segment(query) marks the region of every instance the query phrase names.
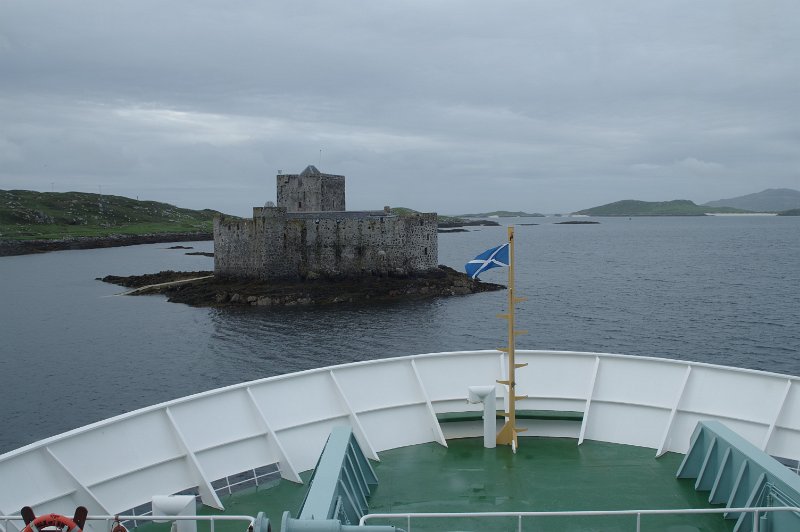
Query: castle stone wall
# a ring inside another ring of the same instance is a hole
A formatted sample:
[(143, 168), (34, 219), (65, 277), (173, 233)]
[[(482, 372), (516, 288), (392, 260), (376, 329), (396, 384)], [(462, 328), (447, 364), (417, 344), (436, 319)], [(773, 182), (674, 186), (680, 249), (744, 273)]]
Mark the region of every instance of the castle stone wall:
[(391, 213), (388, 207), (381, 211), (345, 212), (345, 176), (324, 174), (311, 164), (301, 174), (276, 175), (278, 207), (254, 207), (252, 221), (219, 217), (214, 221), (215, 263), (215, 276), (257, 279), (302, 279), (324, 277), (356, 277), (366, 275), (407, 274), (434, 269), (438, 264), (437, 215), (433, 213), (398, 216)]
[(432, 213), (419, 215), (399, 216), (381, 212), (371, 213), (336, 212), (288, 213), (284, 208), (260, 208), (253, 220), (229, 221), (223, 218), (215, 220), (215, 274), (222, 276), (263, 279), (330, 277), (395, 274), (405, 274), (433, 269), (438, 266), (438, 240), (436, 215)]
[(258, 226), (261, 225), (257, 219), (232, 221), (218, 217), (214, 221), (214, 270), (216, 275), (227, 277), (258, 278), (263, 263), (264, 249), (260, 242)]

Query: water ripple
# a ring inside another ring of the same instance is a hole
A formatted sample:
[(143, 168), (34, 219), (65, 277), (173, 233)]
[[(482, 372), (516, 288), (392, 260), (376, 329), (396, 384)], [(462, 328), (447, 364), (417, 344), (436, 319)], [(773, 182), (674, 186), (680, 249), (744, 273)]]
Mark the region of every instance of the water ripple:
[[(44, 255), (0, 258), (0, 337), (0, 374), (7, 376), (0, 391), (0, 414), (10, 425), (0, 435), (0, 452), (56, 433), (129, 410), (219, 386), (324, 365), (435, 351), (496, 348), (504, 343), (505, 323), (493, 317), (505, 307), (504, 291), (428, 301), (284, 309), (198, 309), (166, 303), (162, 297), (114, 298), (117, 288), (93, 280), (107, 274), (146, 273), (165, 269), (188, 270), (211, 269), (211, 259), (186, 255), (160, 245), (54, 253)], [(799, 375), (800, 371), (800, 218), (716, 218), (603, 219), (600, 225), (563, 227), (546, 223), (517, 231), (517, 292), (531, 299), (518, 308), (518, 326), (531, 332), (518, 340), (521, 348), (611, 352), (708, 362)], [(478, 231), (440, 236), (440, 262), (459, 268), (472, 256), (505, 240), (505, 227), (487, 228)], [(69, 383), (69, 387), (43, 386), (31, 395), (29, 375), (48, 382)], [(491, 270), (484, 279), (504, 283), (505, 270)], [(194, 243), (196, 250), (211, 251), (211, 243)]]

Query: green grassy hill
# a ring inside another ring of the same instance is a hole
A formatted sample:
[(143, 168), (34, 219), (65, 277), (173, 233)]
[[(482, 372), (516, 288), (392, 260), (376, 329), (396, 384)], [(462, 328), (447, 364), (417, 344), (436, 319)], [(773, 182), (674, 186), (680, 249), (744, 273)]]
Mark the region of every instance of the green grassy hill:
[(71, 237), (95, 237), (99, 236), (189, 232), (212, 232), (213, 217), (219, 212), (209, 210), (192, 210), (179, 208), (169, 204), (150, 201), (140, 201), (124, 197), (75, 192), (61, 193), (48, 193), (20, 190), (0, 191), (0, 239), (22, 240), (37, 239), (57, 239)]
[[(437, 220), (438, 224), (451, 224), (455, 223), (466, 222), (460, 218), (452, 216), (441, 215), (437, 215)], [(392, 213), (399, 215), (419, 214), (421, 212), (410, 208), (400, 207), (392, 207), (391, 209)]]
[(572, 214), (595, 216), (701, 216), (707, 213), (743, 213), (750, 212), (741, 209), (722, 207), (700, 206), (689, 200), (676, 200), (661, 202), (650, 202), (635, 200), (624, 200), (580, 211)]
[(780, 212), (800, 208), (800, 191), (792, 189), (782, 188), (780, 189), (767, 189), (760, 192), (737, 197), (719, 200), (706, 203), (705, 205), (719, 207), (723, 206), (744, 209), (756, 212)]

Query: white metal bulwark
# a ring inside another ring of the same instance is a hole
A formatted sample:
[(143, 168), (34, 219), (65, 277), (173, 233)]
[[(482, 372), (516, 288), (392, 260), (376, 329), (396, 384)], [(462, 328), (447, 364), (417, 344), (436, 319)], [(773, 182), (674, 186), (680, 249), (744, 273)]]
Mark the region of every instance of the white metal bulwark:
[(335, 373), (332, 369), (329, 373), (340, 399), (348, 413), (353, 428), (353, 432), (361, 447), (365, 450), (368, 457), (373, 460), (379, 461), (378, 455), (370, 441), (355, 411), (349, 402), (345, 393), (336, 377)]
[(430, 412), (431, 425), (436, 441), (440, 444), (446, 447), (448, 446), (440, 425), (436, 416), (436, 414), (430, 398), (422, 380), (415, 360), (411, 359), (411, 364), (415, 377), (425, 401), (429, 414)]
[[(15, 514), (23, 506), (32, 505), (37, 513), (73, 511), (79, 498), (111, 514), (121, 513), (149, 501), (155, 494), (172, 494), (198, 486), (206, 504), (222, 506), (210, 484), (218, 479), (277, 462), (283, 476), (297, 480), (300, 472), (312, 469), (333, 426), (358, 425), (375, 454), (388, 449), (429, 442), (442, 442), (443, 435), (432, 429), (436, 413), (478, 409), (464, 400), (467, 387), (495, 381), (502, 353), (491, 350), (426, 354), (348, 364), (267, 378), (202, 393), (134, 411), (42, 440), (0, 456), (0, 514)], [(585, 410), (579, 438), (643, 446), (662, 452), (686, 453), (698, 419), (717, 419), (774, 456), (800, 460), (800, 381), (797, 377), (674, 360), (595, 353), (517, 350), (517, 355), (531, 366), (518, 384), (527, 396), (520, 408), (560, 411)], [(447, 437), (481, 437), (481, 421), (463, 423)], [(528, 420), (523, 437), (556, 435), (544, 422)], [(6, 525), (0, 516), (0, 524), (10, 532), (20, 528), (13, 520)], [(632, 424), (614, 422), (623, 419), (636, 419)], [(209, 418), (217, 430), (209, 430)]]
[(55, 463), (67, 473), (74, 481), (82, 494), (87, 497), (101, 510), (108, 514), (108, 510), (88, 487), (82, 482), (78, 478), (56, 455), (50, 447), (45, 447), (45, 450)]
[(196, 476), (197, 486), (203, 503), (224, 511), (224, 507), (221, 502), (211, 484), (211, 480), (205, 474), (195, 454), (189, 446), (182, 432), (176, 422), (168, 406), (164, 411), (170, 422), (170, 423), (186, 454), (187, 460)]
[(262, 409), (256, 400), (251, 389), (247, 387), (247, 394), (251, 403), (258, 414), (258, 420), (262, 425), (268, 440), (274, 444), (279, 454), (279, 467), (282, 478), (298, 483), (303, 483), (289, 456), (266, 417)]
[(684, 375), (683, 381), (672, 408), (666, 425), (661, 443), (656, 454), (657, 457), (662, 456), (666, 451), (667, 444), (669, 440), (669, 436), (682, 398), (691, 374), (692, 367), (687, 365)]
[(590, 417), (591, 405), (595, 390), (600, 366), (600, 356), (595, 357), (595, 362), (589, 388), (586, 399), (584, 410), (584, 417), (581, 424), (580, 433), (578, 441), (579, 445), (583, 443), (586, 431)]
[(792, 381), (787, 379), (783, 394), (776, 409), (775, 414), (764, 437), (761, 447), (762, 450), (766, 451), (768, 444), (783, 410), (792, 385)]

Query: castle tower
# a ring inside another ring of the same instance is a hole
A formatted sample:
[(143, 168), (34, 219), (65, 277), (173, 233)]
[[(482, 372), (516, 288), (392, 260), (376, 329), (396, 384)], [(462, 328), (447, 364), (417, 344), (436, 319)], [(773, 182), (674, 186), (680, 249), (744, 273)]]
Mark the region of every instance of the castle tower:
[(276, 176), (277, 188), (277, 206), (285, 208), (287, 212), (311, 212), (334, 211), (345, 211), (345, 176), (321, 173), (315, 166), (309, 165), (301, 174), (280, 174)]

